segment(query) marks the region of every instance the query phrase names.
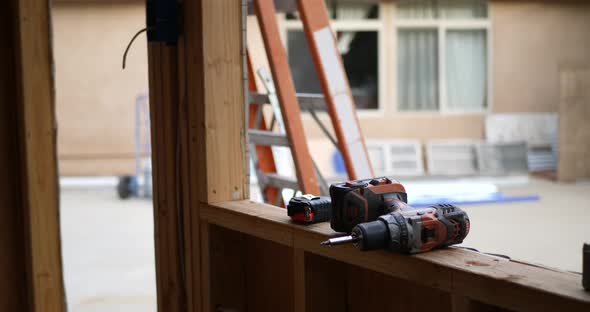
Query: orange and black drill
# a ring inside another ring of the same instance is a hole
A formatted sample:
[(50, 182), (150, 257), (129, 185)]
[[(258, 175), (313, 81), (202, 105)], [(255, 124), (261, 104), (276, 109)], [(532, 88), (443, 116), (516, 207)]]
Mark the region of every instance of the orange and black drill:
[(395, 209), (396, 200), (407, 203), (407, 195), (404, 187), (398, 181), (384, 177), (379, 178), (350, 181), (330, 185), (330, 195), (332, 206), (331, 218), (330, 219), (332, 229), (338, 232), (343, 232), (350, 233), (356, 225), (363, 222), (374, 221), (380, 216), (385, 214)]
[(331, 225), (335, 231), (352, 233), (347, 236), (328, 239), (321, 245), (336, 245), (348, 243), (354, 243), (362, 250), (387, 249), (392, 251), (412, 254), (427, 251), (432, 249), (461, 243), (468, 233), (470, 225), (468, 216), (464, 211), (455, 206), (447, 204), (437, 205), (425, 208), (415, 208), (408, 205), (405, 190), (402, 185), (387, 178), (378, 178), (369, 180), (355, 181), (331, 186), (330, 191), (332, 202), (332, 214)]

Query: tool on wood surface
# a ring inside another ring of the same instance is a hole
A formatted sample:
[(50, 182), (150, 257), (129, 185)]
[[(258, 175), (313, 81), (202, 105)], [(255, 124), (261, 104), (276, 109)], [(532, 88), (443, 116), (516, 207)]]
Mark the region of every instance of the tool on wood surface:
[(333, 184), (330, 188), (330, 193), (332, 204), (331, 226), (334, 231), (352, 233), (347, 236), (332, 238), (323, 242), (322, 245), (335, 245), (353, 243), (362, 250), (385, 249), (405, 253), (414, 253), (423, 252), (436, 248), (461, 243), (468, 233), (470, 224), (467, 214), (458, 207), (448, 204), (442, 204), (424, 208), (417, 208), (407, 205), (407, 194), (403, 185), (397, 181), (383, 177), (373, 179), (359, 180)]
[(374, 221), (380, 216), (385, 214), (398, 208), (398, 203), (407, 203), (407, 195), (404, 187), (398, 181), (384, 177), (378, 178), (350, 181), (330, 185), (330, 197), (332, 201), (332, 206), (331, 227), (336, 231), (350, 233), (356, 225), (363, 222)]
[(585, 243), (583, 246), (583, 267), (582, 276), (583, 274), (582, 283), (585, 290), (590, 291), (590, 243)]
[(325, 196), (318, 196), (307, 194), (302, 196), (294, 197), (290, 200), (287, 207), (288, 215), (295, 221), (305, 223), (313, 223), (324, 222), (330, 220), (331, 212), (331, 201), (329, 197)]
[(428, 251), (434, 248), (438, 248), (461, 243), (469, 232), (470, 224), (467, 214), (458, 207), (448, 204), (442, 204), (424, 208), (414, 208), (395, 198), (391, 204), (398, 208), (393, 211), (379, 217), (374, 221), (361, 223), (354, 227), (351, 234), (347, 236), (328, 239), (320, 244), (325, 245), (335, 245), (353, 243), (363, 250), (387, 249), (391, 251), (411, 254)]

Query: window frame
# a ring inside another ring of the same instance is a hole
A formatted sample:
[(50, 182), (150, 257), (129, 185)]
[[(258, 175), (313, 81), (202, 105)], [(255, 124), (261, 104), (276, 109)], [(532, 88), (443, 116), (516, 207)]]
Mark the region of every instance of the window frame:
[[(439, 19), (435, 18), (419, 19), (406, 19), (398, 18), (396, 13), (398, 8), (394, 5), (392, 17), (393, 28), (394, 56), (392, 61), (393, 69), (392, 71), (395, 78), (392, 82), (393, 98), (395, 103), (394, 107), (395, 113), (406, 114), (483, 114), (491, 112), (492, 108), (492, 61), (493, 57), (492, 52), (492, 40), (491, 13), (488, 3), (487, 18), (461, 19)], [(397, 54), (399, 41), (398, 40), (398, 31), (401, 29), (429, 29), (437, 31), (438, 63), (438, 86), (439, 90), (438, 109), (434, 110), (401, 110), (398, 99), (398, 81)], [(452, 109), (448, 107), (447, 91), (446, 68), (446, 37), (448, 32), (454, 30), (484, 30), (486, 33), (486, 79), (487, 83), (486, 98), (486, 106), (481, 108), (473, 109), (466, 108), (458, 109)]]
[[(378, 82), (378, 95), (377, 108), (357, 108), (355, 104), (356, 111), (359, 117), (372, 116), (384, 116), (386, 98), (385, 88), (389, 85), (389, 81), (385, 81), (386, 77), (386, 58), (385, 45), (383, 42), (386, 30), (384, 23), (385, 19), (383, 14), (384, 8), (384, 3), (375, 4), (379, 6), (379, 14), (378, 18), (372, 19), (347, 19), (335, 20), (330, 17), (330, 27), (334, 33), (341, 31), (373, 31), (377, 32), (378, 66), (377, 70)], [(289, 31), (296, 30), (303, 31), (303, 24), (301, 20), (294, 20), (286, 19), (284, 14), (278, 15), (279, 26), (282, 31), (281, 34), (286, 51), (288, 54), (287, 37)], [(317, 115), (323, 115), (323, 112)], [(306, 111), (302, 113), (308, 114)]]

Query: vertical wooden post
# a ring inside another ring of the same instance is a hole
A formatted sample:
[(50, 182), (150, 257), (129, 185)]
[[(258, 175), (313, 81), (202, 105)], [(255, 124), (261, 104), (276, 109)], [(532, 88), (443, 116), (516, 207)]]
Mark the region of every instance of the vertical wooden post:
[(0, 51), (0, 165), (4, 173), (0, 176), (0, 201), (2, 205), (0, 212), (0, 245), (2, 252), (0, 259), (0, 311), (65, 311), (59, 227), (59, 214), (53, 72), (50, 33), (50, 8), (47, 0), (13, 0), (0, 2), (0, 33), (6, 47)]
[(200, 206), (213, 202), (245, 199), (248, 194), (245, 137), (245, 102), (242, 24), (243, 2), (234, 0), (184, 0), (183, 5), (184, 29), (177, 46), (173, 47), (151, 42), (148, 46), (150, 81), (150, 105), (152, 121), (152, 145), (154, 180), (154, 201), (158, 302), (159, 311), (208, 311), (208, 280), (208, 262), (208, 243), (203, 241), (208, 235), (208, 227), (201, 224), (199, 214)]

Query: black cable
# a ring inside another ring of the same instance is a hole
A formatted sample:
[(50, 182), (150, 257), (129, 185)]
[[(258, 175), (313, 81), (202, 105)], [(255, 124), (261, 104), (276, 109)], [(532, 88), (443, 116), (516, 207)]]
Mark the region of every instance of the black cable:
[(152, 27), (145, 27), (137, 32), (132, 38), (128, 44), (124, 52), (122, 62), (122, 69), (125, 69), (126, 65), (126, 61), (127, 55), (129, 51), (131, 46), (137, 37), (144, 32), (145, 32), (152, 29)]

